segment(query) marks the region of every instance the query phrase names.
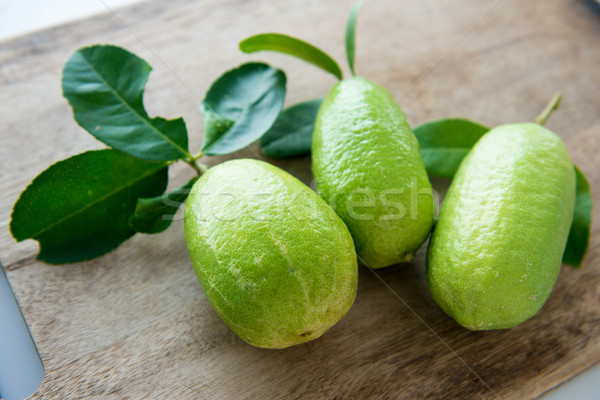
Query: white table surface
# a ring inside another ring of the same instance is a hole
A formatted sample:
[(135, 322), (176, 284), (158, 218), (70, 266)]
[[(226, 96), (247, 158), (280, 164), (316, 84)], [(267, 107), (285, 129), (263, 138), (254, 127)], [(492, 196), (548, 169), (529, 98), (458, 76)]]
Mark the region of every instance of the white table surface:
[[(140, 2), (145, 0), (4, 0), (0, 0), (0, 41), (12, 37), (21, 35), (100, 13), (108, 12), (133, 3)], [(600, 364), (557, 388), (544, 397), (544, 400), (600, 400)]]

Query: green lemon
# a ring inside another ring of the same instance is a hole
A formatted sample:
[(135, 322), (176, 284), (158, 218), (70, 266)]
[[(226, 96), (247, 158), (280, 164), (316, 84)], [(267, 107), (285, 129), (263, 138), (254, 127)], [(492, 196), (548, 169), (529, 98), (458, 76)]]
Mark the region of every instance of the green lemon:
[(401, 109), (386, 89), (361, 77), (355, 77), (340, 82), (332, 89), (322, 103), (315, 124), (312, 148), (312, 167), (318, 193), (336, 210), (348, 227), (355, 242), (357, 254), (369, 267), (378, 268), (412, 260), (414, 254), (426, 239), (432, 226), (435, 210), (430, 183), (419, 150), (418, 143)]
[(559, 137), (544, 127), (533, 123), (501, 125), (482, 137), (463, 161), (447, 193), (429, 246), (427, 260), (427, 280), (432, 296), (442, 309), (460, 324), (471, 330), (484, 330), (509, 328), (519, 324), (536, 314), (548, 297), (557, 278), (574, 211), (575, 187), (575, 175), (574, 168), (564, 145)]
[(187, 201), (185, 212), (185, 235), (190, 258), (200, 283), (210, 303), (230, 329), (249, 344), (266, 348), (284, 348), (317, 338), (337, 322), (350, 308), (355, 298), (357, 286), (357, 261), (353, 242), (347, 228), (331, 208), (311, 189), (284, 171), (262, 161), (242, 159), (226, 162), (210, 169), (194, 185)]

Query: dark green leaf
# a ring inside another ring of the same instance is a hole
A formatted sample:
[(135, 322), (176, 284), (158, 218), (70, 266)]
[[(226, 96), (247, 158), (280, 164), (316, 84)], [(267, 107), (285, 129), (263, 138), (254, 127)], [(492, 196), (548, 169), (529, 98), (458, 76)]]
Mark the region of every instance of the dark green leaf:
[(151, 234), (159, 233), (167, 229), (173, 220), (174, 215), (188, 196), (191, 188), (198, 178), (197, 177), (190, 180), (182, 186), (167, 193), (151, 198), (142, 198), (138, 200), (134, 215), (130, 217), (129, 222), (134, 229), (139, 232)]
[(274, 33), (265, 33), (252, 36), (240, 42), (240, 49), (246, 53), (250, 53), (260, 51), (274, 51), (291, 55), (306, 61), (332, 74), (341, 80), (342, 78), (342, 73), (337, 63), (328, 55), (321, 50), (306, 42), (286, 35)]
[(34, 239), (40, 242), (39, 260), (54, 264), (72, 263), (95, 258), (112, 250), (135, 233), (128, 222), (129, 216), (134, 212), (138, 198), (156, 196), (165, 190), (167, 183), (167, 164), (141, 160), (112, 149), (85, 152), (54, 164), (35, 178), (19, 198), (13, 209), (10, 226), (11, 232), (16, 240)]
[(115, 46), (97, 45), (80, 49), (73, 54), (64, 67), (62, 83), (64, 97), (70, 102), (77, 123), (99, 140), (112, 147), (142, 159), (157, 161), (166, 161), (189, 157), (187, 131), (183, 119), (167, 120), (158, 117), (152, 119), (147, 115), (143, 103), (143, 93), (151, 68), (144, 60), (125, 50)]
[(219, 155), (231, 153), (246, 147), (261, 137), (272, 125), (282, 109), (286, 91), (286, 78), (284, 73), (280, 70), (261, 63), (247, 63), (222, 75), (218, 80), (213, 83), (201, 105), (205, 128), (203, 146), (203, 153), (209, 155)]
[(311, 150), (312, 137), (315, 121), (318, 111), (323, 99), (315, 99), (309, 101), (297, 104), (288, 108), (281, 113), (273, 125), (261, 139), (260, 143), (264, 154), (271, 157), (282, 158), (298, 156), (309, 154)]
[(453, 178), (462, 160), (467, 154), (473, 146), (489, 129), (489, 128), (465, 119), (443, 119), (426, 123), (415, 128), (414, 133), (419, 142), (421, 154), (428, 173), (434, 175), (446, 178)]
[(576, 268), (580, 268), (589, 245), (590, 230), (591, 224), (592, 200), (589, 184), (584, 174), (575, 165), (576, 177), (576, 196), (574, 216), (563, 257), (563, 262)]
[(362, 5), (362, 1), (358, 1), (353, 7), (350, 14), (346, 27), (345, 37), (346, 53), (349, 67), (352, 75), (355, 75), (354, 63), (355, 59), (355, 48), (356, 26), (357, 19), (359, 11)]

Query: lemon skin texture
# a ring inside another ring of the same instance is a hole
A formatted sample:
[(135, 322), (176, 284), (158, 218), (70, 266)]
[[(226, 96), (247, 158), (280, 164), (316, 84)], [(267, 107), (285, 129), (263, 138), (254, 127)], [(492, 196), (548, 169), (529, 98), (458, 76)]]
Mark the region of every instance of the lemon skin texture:
[(438, 220), (429, 245), (427, 259), (427, 280), (432, 296), (441, 308), (463, 326), (472, 330), (504, 329), (518, 325), (536, 314), (549, 296), (558, 275), (574, 211), (575, 189), (575, 172), (565, 146), (558, 136), (542, 126), (532, 123), (504, 125), (494, 128), (481, 138), (461, 164), (443, 202)]
[(194, 185), (187, 201), (184, 217), (185, 234), (189, 255), (200, 283), (208, 300), (221, 318), (234, 333), (251, 345), (266, 348), (284, 348), (318, 338), (347, 313), (355, 298), (357, 286), (357, 261), (353, 241), (347, 228), (331, 208), (311, 189), (284, 171), (262, 161), (242, 159), (226, 162), (210, 169)]
[(348, 227), (354, 239), (358, 255), (365, 264), (372, 268), (380, 268), (412, 260), (414, 254), (426, 239), (432, 227), (435, 209), (430, 183), (419, 150), (419, 146), (402, 110), (386, 89), (361, 77), (355, 77), (340, 82), (331, 90), (322, 103), (315, 124), (312, 147), (312, 168), (317, 190), (328, 204), (332, 206)]

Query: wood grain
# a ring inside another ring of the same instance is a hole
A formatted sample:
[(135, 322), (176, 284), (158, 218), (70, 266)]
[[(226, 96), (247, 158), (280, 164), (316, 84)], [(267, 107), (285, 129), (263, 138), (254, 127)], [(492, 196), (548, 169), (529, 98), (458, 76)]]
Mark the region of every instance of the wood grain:
[[(70, 109), (60, 94), (61, 65), (77, 47), (97, 43), (114, 43), (137, 53), (155, 66), (146, 91), (146, 103), (151, 115), (184, 116), (191, 134), (191, 149), (198, 148), (203, 130), (197, 107), (208, 85), (224, 70), (251, 59), (263, 59), (286, 70), (288, 77), (288, 104), (324, 95), (335, 82), (329, 75), (294, 59), (272, 54), (241, 55), (236, 42), (251, 34), (270, 30), (304, 37), (343, 61), (343, 29), (353, 0), (333, 1), (306, 0), (290, 2), (227, 0), (172, 0), (147, 3), (0, 43), (0, 123), (1, 257), (45, 364), (46, 378), (33, 399), (140, 399), (397, 398), (518, 399), (535, 398), (600, 361), (600, 231), (600, 212), (595, 208), (591, 248), (581, 271), (564, 266), (550, 300), (536, 317), (511, 330), (474, 333), (461, 328), (435, 306), (425, 284), (423, 250), (412, 264), (385, 269), (374, 274), (362, 267), (357, 301), (346, 317), (319, 340), (281, 351), (253, 349), (231, 333), (211, 309), (196, 280), (186, 253), (181, 220), (159, 236), (136, 236), (110, 255), (90, 262), (66, 266), (49, 266), (35, 261), (36, 242), (15, 244), (7, 230), (12, 205), (30, 180), (52, 162), (84, 150), (102, 146), (73, 123)], [(564, 139), (573, 159), (590, 178), (594, 198), (600, 198), (600, 94), (600, 11), (595, 2), (580, 0), (549, 0), (545, 2), (453, 0), (370, 0), (363, 6), (358, 24), (357, 72), (389, 88), (414, 124), (445, 116), (462, 115), (490, 125), (532, 120), (556, 90), (564, 92), (563, 108), (547, 124)], [(308, 158), (273, 162), (309, 183), (311, 178)], [(173, 186), (190, 176), (185, 166), (176, 166), (171, 176)], [(256, 145), (233, 156), (258, 157)], [(434, 180), (441, 192), (448, 182)], [(211, 166), (224, 158), (206, 158)]]

